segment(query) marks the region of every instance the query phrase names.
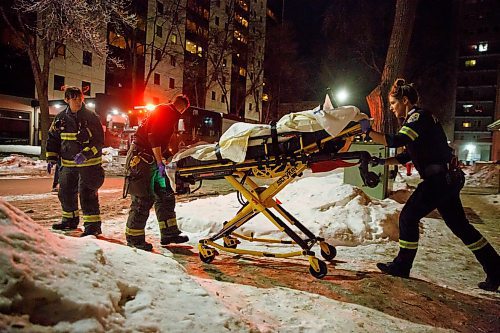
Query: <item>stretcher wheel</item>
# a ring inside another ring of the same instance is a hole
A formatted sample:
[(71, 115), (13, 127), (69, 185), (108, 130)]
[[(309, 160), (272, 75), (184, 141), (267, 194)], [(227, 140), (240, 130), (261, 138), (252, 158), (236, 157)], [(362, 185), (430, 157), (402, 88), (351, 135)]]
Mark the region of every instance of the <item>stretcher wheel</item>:
[(214, 254), (207, 256), (203, 256), (200, 252), (199, 254), (200, 260), (205, 263), (209, 264), (210, 263), (214, 260), (215, 256), (215, 253), (212, 253)]
[(326, 245), (328, 248), (328, 253), (322, 249), (321, 250), (320, 252), (322, 256), (325, 260), (331, 260), (336, 257), (337, 252), (336, 248), (330, 244), (324, 243), (324, 247)]
[(319, 271), (317, 271), (311, 266), (310, 265), (309, 270), (310, 274), (316, 278), (320, 279), (324, 277), (327, 273), (327, 266), (323, 261), (319, 260), (317, 262), (319, 269)]

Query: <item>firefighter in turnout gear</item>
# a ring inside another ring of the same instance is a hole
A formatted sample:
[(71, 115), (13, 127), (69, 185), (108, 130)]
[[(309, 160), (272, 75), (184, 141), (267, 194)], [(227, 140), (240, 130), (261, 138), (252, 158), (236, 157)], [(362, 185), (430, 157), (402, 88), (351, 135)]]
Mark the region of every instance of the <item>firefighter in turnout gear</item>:
[(47, 143), (46, 156), (48, 163), (47, 169), (49, 174), (60, 158), (61, 165), (59, 171), (59, 188), (58, 195), (62, 208), (62, 222), (51, 225), (54, 230), (68, 230), (77, 229), (79, 222), (78, 195), (79, 193), (83, 220), (84, 231), (82, 236), (101, 234), (101, 223), (98, 190), (104, 182), (104, 171), (101, 165), (102, 159), (102, 146), (104, 142), (104, 135), (102, 126), (98, 116), (93, 112), (86, 109), (83, 102), (84, 97), (80, 89), (76, 87), (68, 87), (65, 91), (65, 101), (68, 105), (66, 109), (59, 113), (55, 118), (49, 130), (49, 137)]
[(423, 180), (410, 197), (401, 211), (399, 219), (399, 253), (391, 263), (378, 263), (377, 267), (383, 272), (395, 276), (408, 277), (418, 248), (420, 220), (436, 208), (446, 224), (451, 230), (472, 252), (482, 266), (486, 274), (486, 280), (478, 284), (479, 288), (489, 291), (496, 291), (500, 284), (500, 257), (492, 246), (467, 219), (459, 195), (464, 183), (464, 175), (452, 153), (441, 125), (431, 113), (417, 106), (418, 94), (412, 84), (408, 84), (402, 79), (397, 79), (389, 95), (390, 109), (398, 119), (405, 119), (398, 133), (393, 135), (380, 133), (372, 130), (368, 120), (360, 124), (366, 136), (371, 137), (373, 141), (394, 148), (406, 146), (406, 151), (394, 157), (386, 159), (373, 158), (372, 164), (388, 165), (405, 164), (411, 160)]
[(158, 105), (155, 109), (140, 125), (136, 133), (135, 139), (128, 152), (126, 164), (126, 175), (124, 189), (124, 197), (130, 192), (132, 199), (126, 229), (126, 239), (129, 246), (152, 252), (153, 245), (145, 241), (145, 228), (150, 209), (154, 205), (161, 235), (161, 245), (167, 245), (173, 243), (183, 243), (189, 240), (187, 236), (182, 235), (177, 225), (175, 210), (175, 198), (174, 193), (166, 176), (166, 160), (170, 157), (169, 148), (169, 142), (182, 113), (189, 107), (189, 99), (183, 95), (176, 95), (171, 103)]

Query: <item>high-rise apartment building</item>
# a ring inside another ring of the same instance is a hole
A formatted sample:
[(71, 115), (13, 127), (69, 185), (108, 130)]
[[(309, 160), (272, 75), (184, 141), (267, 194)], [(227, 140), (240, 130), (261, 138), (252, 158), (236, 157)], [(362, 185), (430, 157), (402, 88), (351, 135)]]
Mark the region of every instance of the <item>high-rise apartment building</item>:
[(487, 126), (500, 118), (500, 0), (461, 0), (459, 4), (458, 26), (459, 30), (458, 35), (459, 44), (458, 59), (454, 143), (460, 160), (471, 162), (479, 160), (500, 160), (500, 133), (488, 131)]

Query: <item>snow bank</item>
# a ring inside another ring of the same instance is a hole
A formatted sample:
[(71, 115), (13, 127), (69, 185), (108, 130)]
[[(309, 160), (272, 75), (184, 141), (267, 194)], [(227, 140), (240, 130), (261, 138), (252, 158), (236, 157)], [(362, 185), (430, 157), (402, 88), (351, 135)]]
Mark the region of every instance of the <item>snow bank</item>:
[(70, 238), (53, 234), (39, 226), (20, 210), (0, 199), (0, 275), (2, 279), (0, 286), (0, 313), (11, 316), (0, 316), (0, 330), (12, 324), (12, 315), (18, 315), (16, 325), (32, 331), (51, 326), (51, 332), (79, 331), (86, 332), (124, 331), (119, 327), (126, 327), (129, 331), (167, 332), (220, 332), (240, 327), (243, 323), (232, 318), (217, 301), (207, 296), (207, 292), (188, 276), (176, 261), (162, 255), (136, 251), (131, 248), (89, 238)]
[(40, 155), (41, 153), (41, 147), (39, 146), (23, 145), (0, 145), (0, 152), (3, 153), (17, 153), (31, 155)]

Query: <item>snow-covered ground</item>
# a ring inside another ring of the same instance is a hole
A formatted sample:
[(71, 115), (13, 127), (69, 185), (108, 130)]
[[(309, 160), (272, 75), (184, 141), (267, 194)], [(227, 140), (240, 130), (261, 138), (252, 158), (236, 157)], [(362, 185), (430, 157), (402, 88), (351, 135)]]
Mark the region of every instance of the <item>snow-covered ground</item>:
[[(55, 234), (39, 225), (14, 205), (24, 196), (11, 196), (0, 200), (0, 331), (45, 332), (344, 332), (438, 332), (447, 330), (411, 322), (362, 305), (333, 299), (299, 290), (277, 287), (267, 289), (191, 276), (175, 259), (168, 249), (160, 249), (161, 254), (146, 252), (90, 237), (76, 238)], [(376, 272), (375, 262), (390, 261), (397, 251), (397, 218), (402, 205), (391, 199), (377, 200), (366, 196), (360, 189), (342, 183), (343, 173), (338, 171), (324, 174), (306, 173), (303, 178), (291, 184), (277, 196), (284, 206), (314, 233), (322, 236), (338, 249), (337, 262), (331, 269)], [(485, 293), (476, 287), (476, 283), (484, 278), (482, 270), (466, 247), (438, 219), (424, 218), (419, 250), (412, 277), (477, 297), (484, 297)], [(190, 236), (189, 245), (196, 247), (198, 240), (220, 229), (222, 221), (230, 219), (240, 208), (235, 193), (213, 197), (201, 198), (188, 202), (179, 202), (176, 208), (180, 228)], [(284, 234), (260, 215), (241, 229), (244, 234), (253, 232), (256, 237), (283, 238)], [(103, 223), (104, 236), (123, 235), (124, 217), (118, 216)], [(285, 251), (284, 246), (245, 245), (244, 248), (266, 251)], [(159, 234), (153, 210), (146, 226), (146, 234)], [(395, 187), (400, 191), (408, 190), (405, 179), (398, 177)], [(303, 265), (307, 276), (307, 258), (294, 259)], [(28, 168), (37, 169), (37, 164), (28, 164)], [(500, 300), (493, 292), (486, 295)]]

